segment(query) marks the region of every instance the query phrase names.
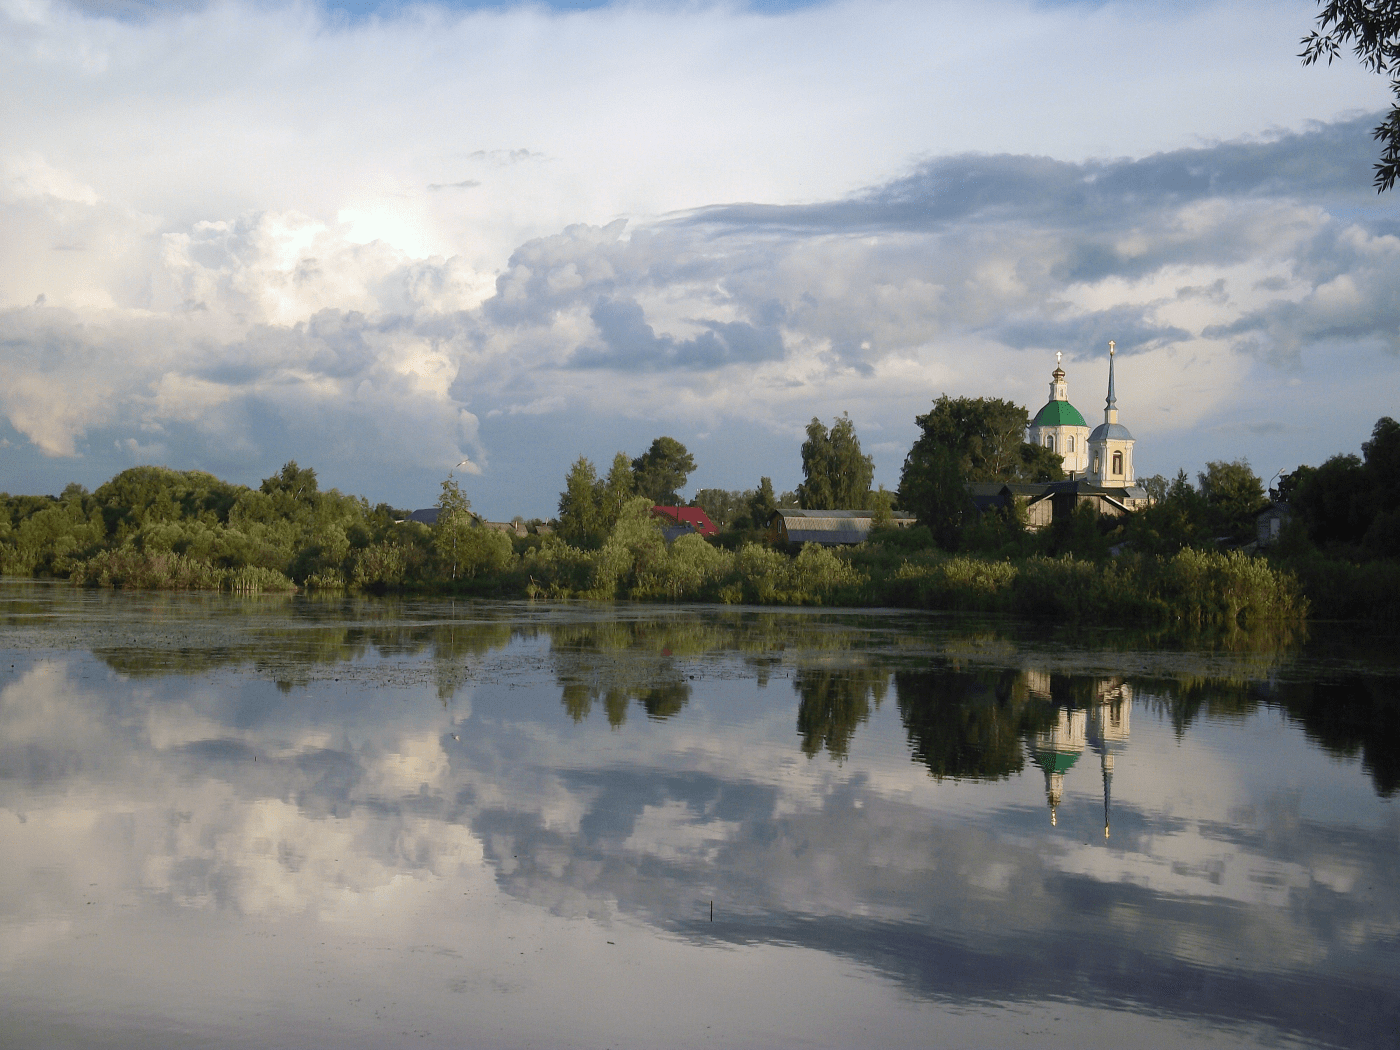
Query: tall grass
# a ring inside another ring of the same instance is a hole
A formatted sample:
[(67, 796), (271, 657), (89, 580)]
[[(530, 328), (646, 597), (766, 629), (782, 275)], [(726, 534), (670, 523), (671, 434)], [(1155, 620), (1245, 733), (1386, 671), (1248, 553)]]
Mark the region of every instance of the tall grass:
[(1309, 600), (1311, 614), (1320, 619), (1343, 620), (1367, 620), (1400, 623), (1400, 561), (1392, 559), (1357, 562), (1326, 556), (1313, 550), (1287, 560), (1281, 564), (1300, 581), (1300, 587)]
[(1171, 557), (1131, 556), (1100, 562), (1065, 556), (1057, 558), (1035, 556), (1018, 561), (991, 561), (963, 555), (907, 558), (892, 572), (878, 575), (869, 589), (869, 597), (889, 603), (935, 609), (1004, 613), (1072, 622), (1179, 623), (1194, 627), (1242, 626), (1252, 622), (1295, 622), (1304, 619), (1308, 607), (1295, 577), (1270, 565), (1267, 560), (1238, 553), (1203, 552), (1187, 549)]
[(220, 568), (200, 559), (167, 551), (150, 552), (124, 547), (101, 552), (78, 565), (70, 577), (74, 583), (84, 586), (164, 590), (221, 590), (241, 594), (293, 591), (295, 587), (287, 577), (274, 570), (253, 566), (230, 569)]

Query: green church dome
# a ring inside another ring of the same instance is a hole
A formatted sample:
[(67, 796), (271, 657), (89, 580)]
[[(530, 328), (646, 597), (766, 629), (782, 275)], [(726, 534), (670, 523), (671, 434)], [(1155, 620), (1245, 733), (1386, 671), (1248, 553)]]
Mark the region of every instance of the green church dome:
[(1066, 426), (1087, 427), (1087, 423), (1075, 407), (1067, 401), (1059, 400), (1050, 400), (1039, 412), (1033, 421), (1032, 425), (1045, 427)]
[(1048, 774), (1063, 774), (1073, 767), (1080, 756), (1079, 751), (1065, 751), (1033, 749), (1032, 761)]

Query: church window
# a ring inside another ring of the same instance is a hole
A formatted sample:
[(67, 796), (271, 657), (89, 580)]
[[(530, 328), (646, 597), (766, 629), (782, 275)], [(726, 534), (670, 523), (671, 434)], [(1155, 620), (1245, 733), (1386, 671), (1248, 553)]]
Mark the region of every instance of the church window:
[(1045, 440), (1045, 446), (1049, 451), (1053, 452), (1055, 443), (1054, 435), (1046, 435)]
[(1100, 470), (1100, 456), (1096, 451), (1093, 461), (1093, 471), (1097, 474)]
[(1075, 440), (1072, 435), (1067, 438), (1068, 443), (1067, 450), (1071, 453), (1075, 451)]
[(1113, 475), (1121, 475), (1123, 472), (1123, 455), (1121, 451), (1116, 451), (1113, 453), (1112, 468)]

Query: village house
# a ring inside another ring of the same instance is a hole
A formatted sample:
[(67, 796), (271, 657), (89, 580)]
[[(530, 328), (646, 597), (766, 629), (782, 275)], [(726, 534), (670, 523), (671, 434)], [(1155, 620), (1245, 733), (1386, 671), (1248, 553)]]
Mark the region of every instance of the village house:
[[(1257, 547), (1266, 548), (1277, 543), (1283, 530), (1293, 518), (1290, 505), (1275, 498), (1259, 513), (1256, 519), (1257, 535)], [(1275, 492), (1271, 489), (1270, 496), (1276, 496)]]
[[(825, 545), (859, 544), (867, 540), (874, 523), (874, 512), (867, 510), (803, 510), (792, 508), (779, 508), (768, 521), (768, 542), (798, 544), (811, 542)], [(908, 528), (915, 524), (915, 516), (899, 511), (892, 511), (887, 525), (898, 528)]]
[(684, 507), (655, 505), (651, 509), (652, 515), (664, 522), (663, 534), (666, 542), (669, 543), (682, 536), (693, 532), (706, 537), (717, 535), (719, 531), (702, 508), (693, 506)]

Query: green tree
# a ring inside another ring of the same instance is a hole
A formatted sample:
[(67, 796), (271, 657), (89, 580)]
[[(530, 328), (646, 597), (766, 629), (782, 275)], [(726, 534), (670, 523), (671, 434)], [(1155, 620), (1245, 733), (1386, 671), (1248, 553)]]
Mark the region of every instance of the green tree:
[(862, 453), (853, 423), (845, 413), (834, 422), (829, 432), (816, 416), (807, 427), (807, 439), (801, 449), (805, 480), (796, 490), (803, 509), (864, 509), (867, 504), (873, 472), (873, 459)]
[(729, 490), (713, 488), (699, 489), (690, 503), (694, 506), (700, 507), (717, 527), (723, 529), (733, 527), (748, 519), (748, 503), (754, 495), (753, 490)]
[(603, 487), (597, 478), (594, 466), (587, 458), (580, 456), (567, 474), (565, 491), (560, 494), (559, 507), (559, 536), (574, 546), (593, 549), (601, 546), (608, 533), (602, 507)]
[(1320, 546), (1335, 544), (1360, 544), (1372, 521), (1369, 479), (1360, 458), (1353, 454), (1332, 456), (1318, 468), (1300, 467), (1292, 474), (1293, 508), (1303, 521), (1310, 539)]
[(1374, 426), (1371, 440), (1364, 442), (1362, 446), (1365, 467), (1375, 486), (1387, 491), (1387, 499), (1391, 498), (1391, 494), (1400, 495), (1400, 424), (1390, 417), (1381, 417)]
[(1125, 526), (1125, 537), (1136, 550), (1151, 554), (1171, 555), (1188, 546), (1211, 546), (1215, 532), (1211, 526), (1212, 512), (1205, 497), (1192, 485), (1184, 469), (1162, 490), (1162, 494), (1150, 505), (1128, 516)]
[(1149, 477), (1137, 479), (1139, 486), (1144, 489), (1152, 501), (1159, 501), (1165, 498), (1171, 482), (1161, 474), (1155, 474)]
[(951, 398), (943, 394), (928, 413), (915, 418), (921, 433), (904, 461), (898, 493), (899, 505), (916, 516), (920, 524), (928, 527), (940, 545), (949, 549), (956, 547), (962, 529), (973, 509), (966, 488), (970, 482), (1018, 480), (1026, 468), (1022, 449), (1028, 417), (1025, 409), (1005, 400), (981, 398)]
[(618, 451), (615, 456), (607, 476), (603, 483), (600, 502), (601, 528), (604, 532), (609, 531), (616, 523), (623, 507), (636, 495), (636, 483), (629, 460), (625, 452)]
[(470, 509), (470, 502), (460, 488), (453, 474), (449, 473), (441, 487), (441, 493), (437, 503), (438, 515), (433, 527), (433, 546), (449, 572), (449, 579), (457, 580), (461, 554), (461, 549), (474, 522)]
[(683, 444), (667, 435), (655, 439), (647, 452), (631, 461), (637, 493), (650, 499), (654, 505), (677, 505), (682, 501), (678, 491), (683, 488), (689, 475), (696, 469), (695, 461)]
[[(1300, 55), (1306, 67), (1325, 57), (1329, 66), (1343, 47), (1349, 45), (1363, 66), (1372, 72), (1390, 77), (1392, 94), (1400, 100), (1400, 5), (1391, 0), (1327, 0), (1317, 18), (1317, 28), (1302, 39), (1303, 50)], [(1373, 184), (1379, 193), (1391, 189), (1400, 175), (1400, 101), (1398, 101), (1381, 124), (1373, 129), (1373, 138), (1382, 143), (1381, 160), (1374, 165)]]
[(1383, 556), (1400, 556), (1400, 423), (1389, 417), (1382, 417), (1375, 425), (1371, 440), (1363, 443), (1364, 468), (1371, 486), (1371, 501), (1374, 511), (1362, 541), (1370, 550)]
[(1246, 459), (1232, 462), (1214, 461), (1208, 462), (1206, 471), (1198, 474), (1200, 492), (1206, 504), (1210, 528), (1217, 537), (1227, 536), (1238, 542), (1248, 541), (1255, 533), (1255, 518), (1267, 504), (1262, 483), (1250, 467)]
[(968, 482), (1010, 481), (1023, 479), (1024, 461), (1022, 447), (1029, 418), (1025, 409), (1009, 401), (987, 398), (953, 398), (943, 395), (934, 404), (930, 412), (915, 419), (921, 430), (920, 443), (939, 446), (951, 450), (961, 463)]
[(1062, 456), (1046, 447), (1024, 441), (1021, 446), (1021, 463), (1019, 473), (1021, 479), (1030, 482), (1050, 482), (1064, 480), (1065, 476)]
[(877, 490), (871, 492), (868, 502), (868, 508), (872, 513), (872, 526), (876, 527), (885, 526), (890, 523), (896, 500), (896, 493), (887, 490), (882, 483)]
[(771, 479), (762, 475), (759, 486), (749, 501), (748, 512), (754, 528), (765, 528), (778, 506)]
[(1400, 554), (1400, 423), (1389, 417), (1381, 417), (1374, 426), (1371, 439), (1362, 444), (1364, 460), (1353, 454), (1333, 456), (1316, 469), (1305, 465), (1279, 479), (1279, 498), (1290, 503), (1312, 542), (1320, 546), (1337, 545), (1348, 547), (1363, 545), (1370, 553), (1384, 556)]
[(916, 516), (919, 524), (928, 528), (939, 545), (949, 550), (956, 547), (966, 518), (973, 509), (968, 495), (966, 465), (955, 449), (920, 437), (911, 449), (905, 460), (897, 493), (899, 505)]
[(263, 480), (260, 490), (270, 496), (283, 491), (296, 500), (308, 500), (318, 492), (317, 474), (313, 468), (299, 468), (295, 460), (287, 462), (279, 473)]
[(467, 578), (507, 570), (515, 561), (514, 549), (510, 539), (504, 532), (476, 521), (462, 531), (460, 544), (457, 554), (460, 574)]

